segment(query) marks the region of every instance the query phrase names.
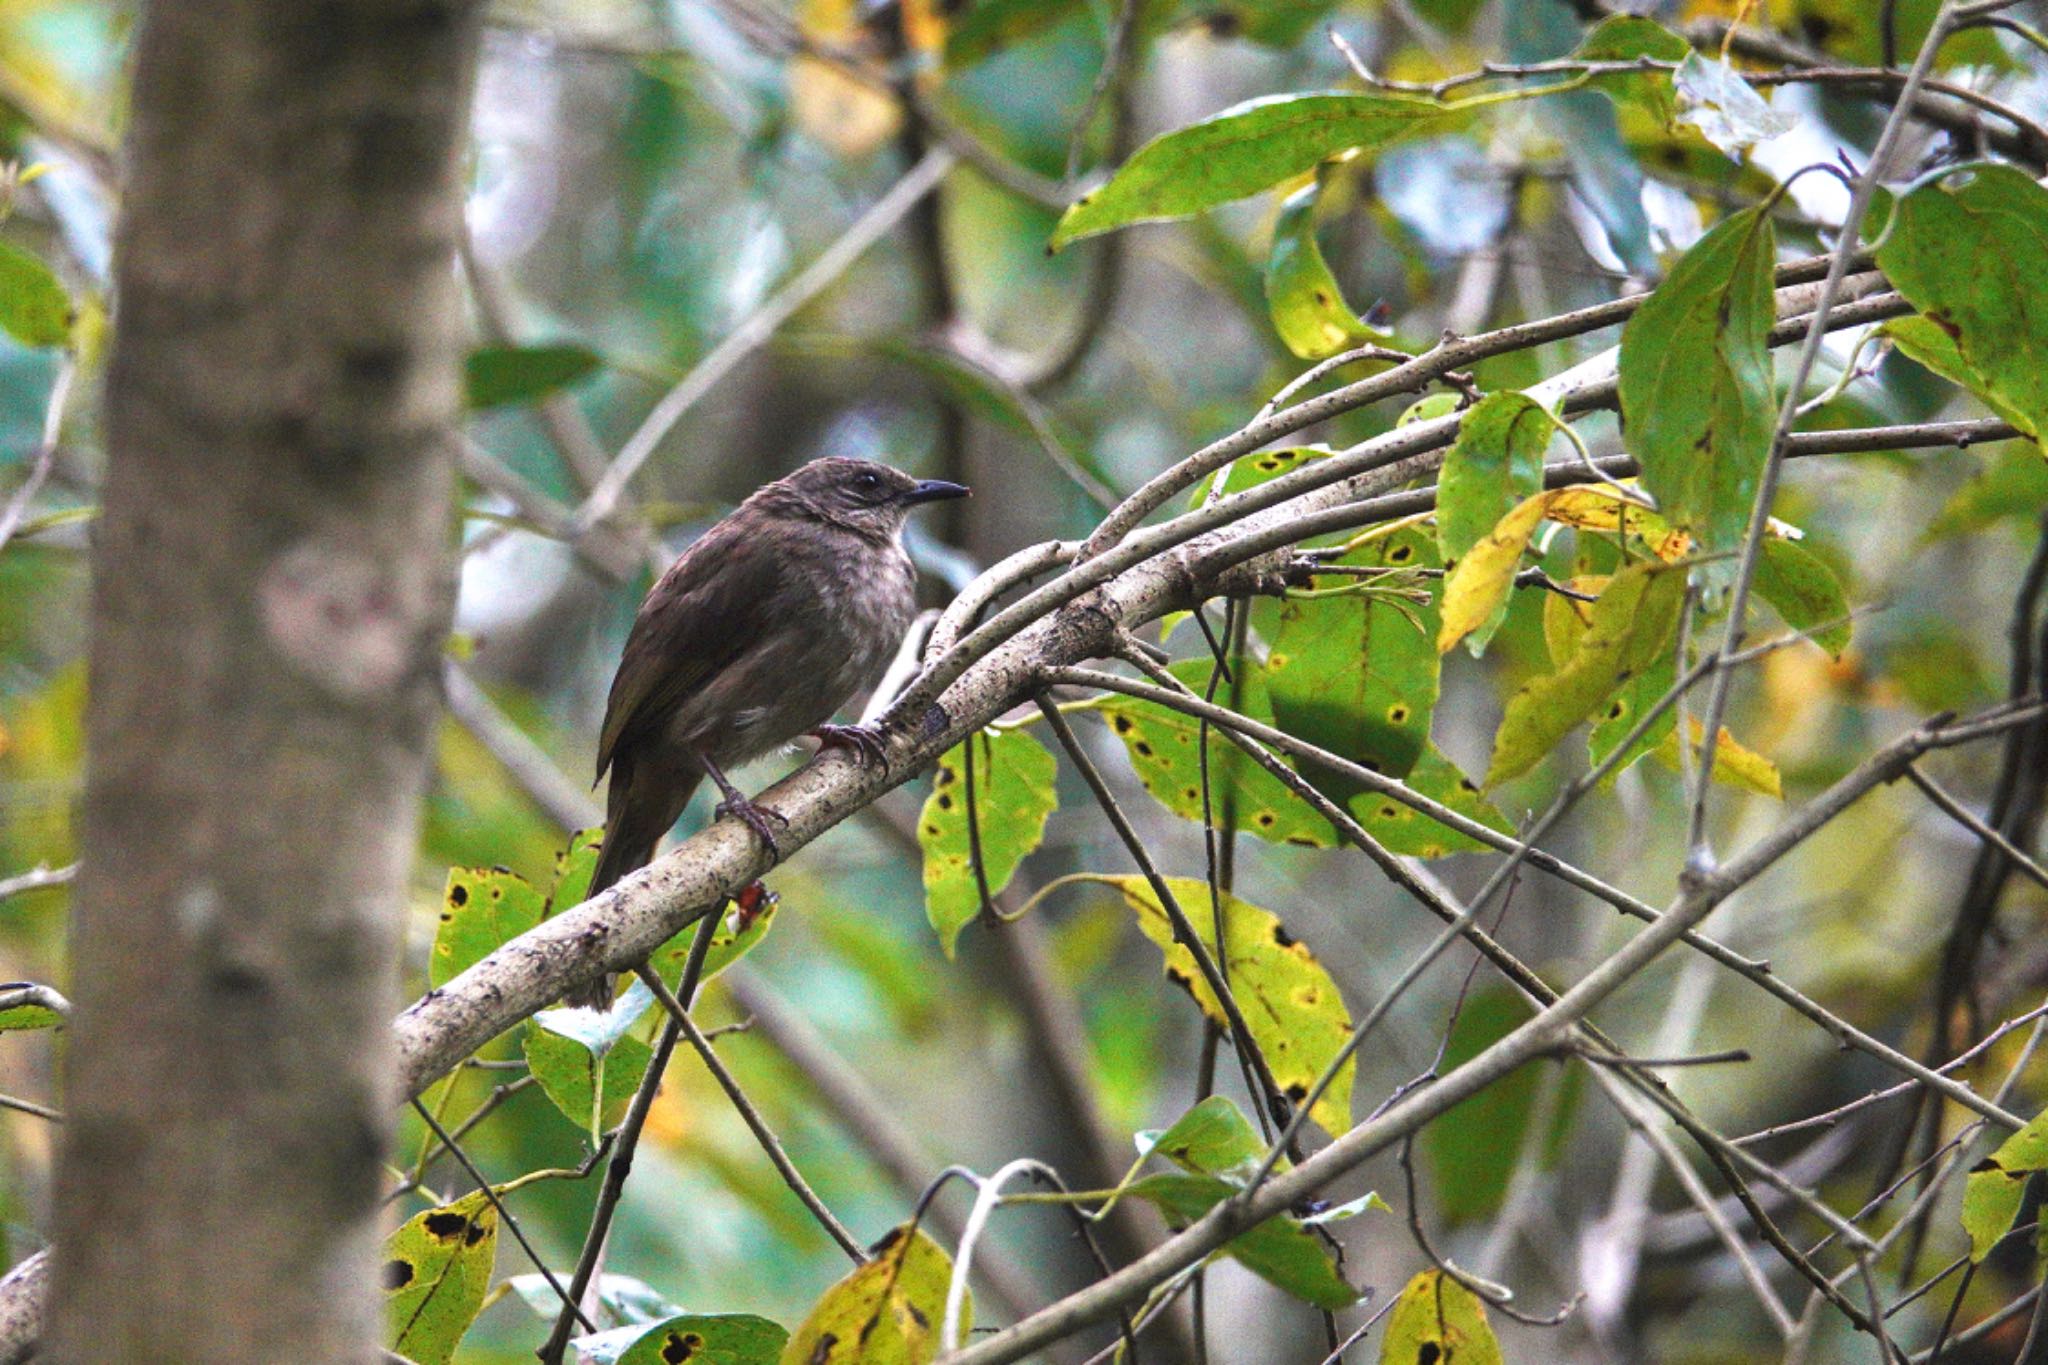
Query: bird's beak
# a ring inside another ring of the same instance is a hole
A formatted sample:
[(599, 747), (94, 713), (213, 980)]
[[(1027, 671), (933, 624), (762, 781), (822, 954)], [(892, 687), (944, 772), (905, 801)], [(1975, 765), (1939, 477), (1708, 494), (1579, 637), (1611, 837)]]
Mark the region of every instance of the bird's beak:
[(941, 480), (924, 480), (917, 483), (911, 491), (905, 495), (904, 501), (913, 505), (930, 502), (970, 497), (970, 489), (964, 485)]

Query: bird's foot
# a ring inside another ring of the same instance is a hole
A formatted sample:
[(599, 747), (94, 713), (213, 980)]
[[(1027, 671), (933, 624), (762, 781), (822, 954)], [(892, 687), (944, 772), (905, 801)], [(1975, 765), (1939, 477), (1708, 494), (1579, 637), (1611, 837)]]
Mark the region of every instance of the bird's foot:
[(785, 816), (742, 795), (735, 791), (713, 809), (714, 818), (721, 819), (729, 816), (737, 819), (747, 826), (761, 841), (775, 860), (780, 862), (781, 852), (771, 822), (787, 828), (789, 821)]
[(886, 774), (888, 770), (885, 733), (880, 727), (861, 725), (845, 726), (825, 723), (809, 732), (820, 744), (820, 752), (837, 747), (849, 750), (862, 770), (873, 767)]

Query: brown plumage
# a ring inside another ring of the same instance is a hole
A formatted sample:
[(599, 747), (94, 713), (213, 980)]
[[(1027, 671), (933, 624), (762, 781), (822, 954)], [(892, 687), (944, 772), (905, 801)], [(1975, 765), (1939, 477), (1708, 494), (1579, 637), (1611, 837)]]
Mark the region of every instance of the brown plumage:
[[(774, 851), (773, 815), (732, 788), (722, 772), (810, 732), (868, 754), (875, 738), (856, 728), (825, 725), (838, 707), (877, 681), (914, 615), (914, 575), (900, 538), (907, 516), (918, 503), (966, 495), (959, 484), (919, 480), (875, 462), (828, 456), (760, 489), (687, 549), (654, 586), (637, 614), (610, 691), (597, 757), (598, 778), (610, 772), (606, 833), (589, 892), (594, 895), (646, 863), (707, 774), (725, 796), (721, 810), (742, 820)], [(607, 976), (571, 993), (567, 1003), (603, 1008), (611, 1003), (616, 979)]]

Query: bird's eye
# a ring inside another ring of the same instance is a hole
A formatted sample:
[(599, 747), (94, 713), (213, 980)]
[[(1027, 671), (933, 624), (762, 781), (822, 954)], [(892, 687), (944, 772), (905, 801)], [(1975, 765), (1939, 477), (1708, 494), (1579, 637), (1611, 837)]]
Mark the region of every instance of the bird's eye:
[(872, 491), (878, 488), (881, 483), (879, 475), (871, 471), (863, 471), (856, 476), (855, 485), (863, 491)]

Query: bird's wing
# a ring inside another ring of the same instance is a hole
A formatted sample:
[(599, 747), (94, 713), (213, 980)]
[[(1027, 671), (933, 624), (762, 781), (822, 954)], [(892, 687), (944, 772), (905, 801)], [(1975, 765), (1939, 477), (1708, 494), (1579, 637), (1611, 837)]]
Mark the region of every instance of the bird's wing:
[(769, 610), (787, 566), (772, 544), (759, 541), (760, 528), (750, 531), (727, 521), (714, 526), (673, 564), (642, 604), (628, 638), (610, 692), (598, 750), (597, 775), (602, 778), (621, 742), (634, 735), (657, 732), (678, 706), (725, 670), (772, 626)]

